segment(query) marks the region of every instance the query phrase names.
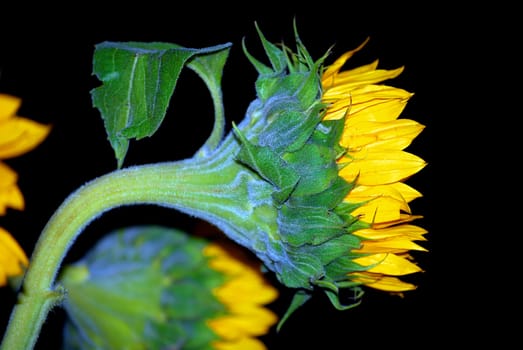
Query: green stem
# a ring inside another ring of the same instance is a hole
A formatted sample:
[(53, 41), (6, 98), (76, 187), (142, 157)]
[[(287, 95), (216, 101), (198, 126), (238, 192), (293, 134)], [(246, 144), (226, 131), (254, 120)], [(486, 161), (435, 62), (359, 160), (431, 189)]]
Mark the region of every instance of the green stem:
[(197, 72), (208, 87), (213, 103), (213, 107), (215, 112), (213, 129), (209, 137), (203, 146), (196, 153), (197, 156), (206, 156), (213, 152), (219, 145), (223, 138), (225, 123), (224, 109), (223, 105), (222, 92), (219, 79), (213, 79), (207, 75), (201, 74), (197, 70)]
[[(251, 237), (245, 237), (242, 232), (255, 233), (264, 227), (263, 222), (274, 222), (274, 213), (263, 204), (264, 193), (271, 193), (263, 190), (264, 182), (256, 178), (243, 167), (236, 163), (233, 156), (234, 142), (226, 142), (221, 152), (216, 152), (213, 157), (201, 158), (196, 157), (185, 161), (138, 166), (118, 170), (95, 179), (81, 187), (67, 198), (51, 218), (42, 233), (33, 253), (24, 281), (18, 304), (14, 308), (0, 350), (28, 350), (33, 348), (49, 311), (61, 300), (64, 293), (54, 287), (54, 281), (66, 253), (80, 232), (92, 221), (108, 210), (125, 205), (140, 204), (151, 204), (174, 208), (193, 216), (208, 220), (221, 228), (232, 239), (246, 246), (261, 244)], [(252, 198), (253, 194), (261, 197), (256, 200), (256, 207), (246, 198)], [(254, 217), (258, 216), (261, 220), (245, 220), (247, 216)], [(256, 186), (256, 192), (248, 188), (252, 185)]]

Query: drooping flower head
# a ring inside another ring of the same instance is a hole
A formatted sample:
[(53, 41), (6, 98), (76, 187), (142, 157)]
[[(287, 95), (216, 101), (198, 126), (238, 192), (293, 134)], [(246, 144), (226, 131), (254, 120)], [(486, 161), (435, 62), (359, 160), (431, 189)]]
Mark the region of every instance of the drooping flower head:
[[(377, 69), (377, 62), (342, 72), (342, 65), (364, 45), (345, 53), (330, 66), (324, 67), (325, 56), (314, 62), (296, 34), (297, 53), (284, 46), (280, 48), (266, 40), (259, 31), (271, 67), (264, 65), (246, 52), (259, 74), (256, 84), (257, 99), (250, 105), (246, 118), (235, 130), (241, 144), (237, 159), (273, 186), (272, 199), (277, 211), (275, 220), (278, 226), (265, 237), (263, 251), (258, 250), (258, 256), (275, 272), (282, 283), (298, 290), (287, 315), (310, 298), (314, 289), (322, 288), (337, 308), (346, 309), (357, 305), (363, 292), (361, 284), (392, 292), (399, 292), (414, 289), (414, 285), (402, 281), (397, 277), (422, 270), (412, 261), (409, 250), (426, 250), (414, 242), (424, 239), (425, 230), (410, 223), (419, 216), (411, 214), (409, 203), (422, 194), (405, 184), (405, 180), (426, 166), (422, 159), (404, 150), (423, 129), (423, 125), (409, 119), (397, 119), (412, 93), (380, 83), (401, 74), (402, 68), (391, 70)], [(346, 304), (342, 303), (339, 294), (344, 287), (353, 290), (354, 300)]]
[[(23, 210), (25, 206), (24, 198), (17, 184), (18, 175), (6, 164), (2, 160), (19, 156), (33, 149), (43, 141), (50, 131), (50, 127), (26, 118), (20, 117), (16, 115), (21, 103), (21, 99), (10, 95), (0, 94), (0, 215), (5, 215), (8, 208)], [(5, 230), (0, 227), (0, 286), (4, 286), (7, 282), (7, 278), (22, 274), (24, 266), (28, 266), (28, 260), (26, 255), (14, 238)]]
[(249, 258), (236, 246), (192, 237), (181, 231), (159, 226), (143, 226), (118, 230), (105, 236), (84, 258), (74, 264), (66, 266), (59, 281), (68, 291), (64, 306), (69, 318), (66, 324), (64, 342), (67, 349), (172, 349), (262, 350), (266, 347), (257, 337), (266, 334), (277, 321), (276, 315), (264, 306), (275, 300), (278, 295), (278, 291), (267, 282), (259, 269), (259, 263)]

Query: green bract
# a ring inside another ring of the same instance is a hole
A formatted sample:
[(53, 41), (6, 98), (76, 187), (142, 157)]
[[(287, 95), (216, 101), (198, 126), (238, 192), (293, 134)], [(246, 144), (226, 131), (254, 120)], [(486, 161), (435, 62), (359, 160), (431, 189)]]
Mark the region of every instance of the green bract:
[(224, 275), (210, 268), (201, 250), (209, 242), (189, 236), (177, 230), (153, 226), (144, 226), (117, 230), (104, 237), (84, 258), (72, 265), (66, 266), (59, 281), (68, 291), (63, 305), (69, 317), (65, 327), (64, 349), (108, 349), (142, 349), (146, 350), (174, 348), (193, 349), (213, 349), (209, 344), (218, 338), (206, 324), (207, 320), (226, 312), (225, 307), (212, 295), (212, 289), (224, 283)]
[(338, 175), (338, 165), (336, 160), (344, 151), (339, 144), (344, 125), (344, 119), (323, 121), (324, 106), (321, 101), (320, 71), (323, 58), (314, 62), (297, 36), (297, 53), (293, 54), (270, 43), (259, 33), (272, 67), (268, 67), (260, 63), (247, 53), (259, 73), (256, 88), (258, 99), (251, 104), (245, 120), (235, 131), (240, 141), (241, 147), (236, 158), (272, 185), (272, 204), (277, 212), (276, 223), (267, 234), (267, 251), (257, 252), (286, 286), (300, 289), (296, 298), (298, 306), (308, 298), (314, 286), (319, 286), (325, 289), (331, 300), (337, 307), (344, 308), (337, 297), (339, 287), (356, 287), (347, 277), (348, 272), (362, 270), (361, 266), (351, 261), (356, 257), (349, 252), (360, 246), (360, 239), (350, 233), (365, 226), (349, 213), (356, 208), (341, 202), (353, 186)]

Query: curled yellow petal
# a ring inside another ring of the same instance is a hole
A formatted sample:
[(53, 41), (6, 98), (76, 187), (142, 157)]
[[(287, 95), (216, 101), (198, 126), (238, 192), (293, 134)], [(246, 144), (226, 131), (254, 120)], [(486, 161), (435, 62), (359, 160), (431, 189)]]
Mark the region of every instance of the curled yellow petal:
[(366, 38), (366, 40), (356, 48), (352, 50), (347, 51), (343, 54), (338, 57), (334, 62), (325, 69), (322, 75), (322, 82), (324, 86), (328, 86), (333, 85), (333, 82), (336, 78), (340, 70), (344, 65), (347, 61), (349, 59), (356, 53), (362, 49), (368, 42), (370, 38)]

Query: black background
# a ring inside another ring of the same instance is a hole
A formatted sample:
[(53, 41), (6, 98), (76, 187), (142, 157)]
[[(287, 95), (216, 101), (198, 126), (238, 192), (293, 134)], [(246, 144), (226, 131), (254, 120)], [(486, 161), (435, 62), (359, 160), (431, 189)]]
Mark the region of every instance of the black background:
[[(428, 229), (427, 253), (413, 253), (425, 272), (409, 278), (420, 286), (402, 298), (368, 290), (361, 306), (342, 312), (334, 310), (324, 295), (318, 295), (294, 314), (279, 333), (273, 331), (262, 338), (270, 349), (309, 348), (312, 342), (321, 341), (324, 348), (351, 348), (364, 345), (373, 348), (381, 346), (416, 348), (432, 344), (468, 343), (470, 322), (482, 316), (476, 305), (478, 296), (468, 288), (475, 283), (460, 263), (465, 263), (460, 246), (464, 232), (453, 220), (459, 210), (455, 194), (456, 179), (444, 174), (467, 150), (467, 145), (448, 152), (456, 138), (450, 125), (465, 123), (468, 116), (451, 107), (456, 101), (459, 80), (463, 80), (468, 73), (460, 68), (470, 59), (472, 47), (479, 35), (474, 28), (457, 24), (460, 14), (427, 4), (416, 7), (399, 5), (355, 4), (346, 1), (343, 6), (326, 3), (311, 9), (273, 4), (233, 7), (187, 4), (178, 10), (174, 4), (141, 6), (132, 10), (98, 8), (94, 6), (57, 9), (54, 15), (42, 15), (29, 18), (23, 8), (5, 12), (10, 21), (2, 23), (0, 45), (0, 92), (22, 97), (24, 103), (17, 114), (54, 125), (51, 134), (38, 148), (22, 156), (5, 161), (20, 174), (19, 185), (26, 199), (26, 209), (21, 212), (12, 210), (0, 220), (0, 225), (12, 233), (27, 252), (31, 252), (39, 234), (51, 215), (67, 196), (86, 181), (115, 169), (116, 163), (98, 111), (92, 107), (89, 91), (100, 84), (92, 74), (92, 58), (94, 45), (103, 41), (163, 41), (198, 48), (229, 42), (233, 44), (223, 77), (224, 102), (228, 125), (241, 119), (254, 94), (255, 71), (242, 52), (241, 41), (245, 36), (248, 49), (259, 59), (264, 60), (254, 25), (255, 20), (271, 42), (283, 41), (292, 47), (294, 17), (302, 40), (316, 59), (334, 44), (332, 58), (357, 46), (370, 36), (370, 43), (348, 63), (353, 67), (379, 60), (379, 68), (390, 69), (405, 66), (403, 74), (388, 83), (415, 93), (401, 116), (423, 123), (427, 127), (407, 150), (425, 159), (429, 165), (407, 182), (424, 194), (410, 205), (415, 213), (425, 216), (416, 224)], [(190, 157), (205, 140), (212, 126), (212, 104), (205, 87), (192, 71), (183, 70), (164, 123), (152, 138), (132, 142), (125, 162), (125, 166)], [(198, 223), (175, 211), (155, 207), (138, 206), (117, 209), (105, 214), (87, 227), (66, 256), (66, 262), (76, 260), (100, 237), (113, 228), (140, 223), (164, 224), (193, 231)], [(63, 311), (56, 307), (49, 316), (37, 345), (38, 349), (59, 349)], [(0, 329), (5, 329), (15, 296), (5, 288), (0, 291)], [(270, 306), (281, 316), (290, 301), (290, 292), (281, 287), (281, 298)]]

